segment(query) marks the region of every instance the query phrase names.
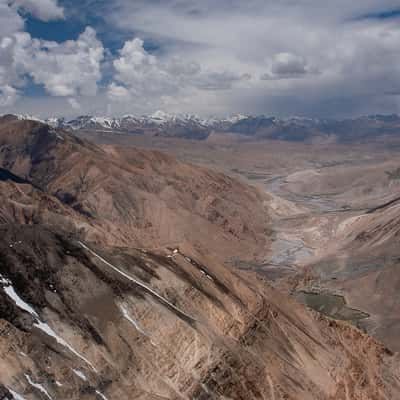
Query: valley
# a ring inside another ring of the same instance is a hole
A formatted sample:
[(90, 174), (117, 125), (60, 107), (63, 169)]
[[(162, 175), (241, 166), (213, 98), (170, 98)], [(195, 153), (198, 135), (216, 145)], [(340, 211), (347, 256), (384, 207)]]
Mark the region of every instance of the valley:
[(47, 399), (226, 399), (317, 400), (382, 399), (395, 398), (400, 392), (400, 363), (396, 339), (399, 325), (397, 291), (400, 277), (392, 272), (397, 265), (398, 212), (396, 169), (400, 164), (394, 151), (383, 144), (371, 152), (367, 146), (322, 145), (273, 141), (242, 142), (228, 136), (211, 142), (169, 138), (55, 129), (39, 122), (7, 116), (0, 118), (0, 234), (3, 239), (0, 245), (0, 391), (8, 399), (42, 400)]
[[(249, 261), (233, 260), (230, 265), (243, 270), (253, 270), (262, 273), (272, 285), (292, 295), (302, 302), (319, 311), (323, 308), (332, 309), (327, 315), (338, 319), (338, 307), (331, 307), (331, 300), (338, 296), (347, 306), (342, 319), (347, 320), (352, 311), (356, 314), (355, 323), (363, 329), (376, 336), (394, 350), (400, 350), (395, 334), (399, 326), (397, 316), (387, 310), (387, 302), (381, 305), (382, 297), (376, 293), (376, 284), (368, 283), (366, 287), (358, 286), (356, 282), (368, 282), (373, 279), (379, 280), (382, 288), (390, 284), (384, 279), (392, 279), (397, 282), (399, 264), (394, 235), (386, 238), (391, 247), (390, 255), (374, 255), (384, 251), (379, 248), (387, 246), (384, 241), (360, 252), (368, 255), (357, 255), (360, 239), (353, 239), (369, 229), (367, 220), (374, 214), (379, 221), (381, 214), (389, 213), (398, 216), (398, 195), (400, 191), (400, 181), (396, 174), (400, 161), (400, 155), (391, 141), (387, 142), (342, 145), (338, 144), (310, 144), (275, 141), (254, 141), (222, 136), (203, 142), (180, 139), (148, 138), (126, 135), (117, 138), (85, 132), (85, 136), (100, 143), (117, 142), (124, 145), (159, 149), (186, 161), (206, 166), (228, 174), (256, 187), (267, 194), (271, 218), (271, 246), (267, 257)], [(398, 305), (395, 294), (389, 308), (394, 311)], [(360, 220), (366, 220), (365, 227), (353, 225)]]
[(161, 0), (0, 0), (0, 400), (400, 400), (400, 14), (399, 1), (363, 1)]

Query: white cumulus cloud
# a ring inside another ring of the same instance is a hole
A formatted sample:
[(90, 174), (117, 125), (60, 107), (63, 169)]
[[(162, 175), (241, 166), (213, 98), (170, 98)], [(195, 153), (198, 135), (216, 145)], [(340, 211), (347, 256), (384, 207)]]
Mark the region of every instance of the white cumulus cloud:
[(103, 58), (104, 49), (102, 44), (96, 37), (96, 32), (89, 26), (75, 41), (71, 40), (61, 43), (36, 39), (32, 39), (28, 33), (19, 32), (10, 37), (3, 38), (0, 43), (0, 84), (17, 86), (22, 76), (28, 75), (37, 84), (43, 85), (46, 91), (52, 96), (94, 96), (97, 92), (97, 83), (101, 78), (101, 62)]
[(51, 94), (57, 96), (72, 96), (77, 95), (92, 96), (96, 94), (97, 90), (97, 83), (101, 78), (100, 64), (104, 56), (104, 49), (102, 44), (96, 37), (96, 32), (88, 26), (75, 42), (71, 40), (62, 43), (58, 43), (34, 39), (28, 40), (25, 34), (17, 36), (17, 42), (16, 63), (22, 67), (33, 79), (35, 83), (44, 85), (45, 89)]
[(17, 98), (18, 94), (16, 89), (8, 85), (0, 85), (0, 107), (2, 107), (9, 106), (14, 104)]
[(126, 42), (119, 52), (119, 56), (113, 62), (115, 73), (114, 77), (115, 81), (110, 84), (108, 90), (108, 95), (111, 101), (125, 101), (131, 98), (140, 96), (143, 100), (151, 103), (152, 98), (170, 98), (175, 95), (181, 94), (186, 91), (191, 90), (198, 96), (198, 91), (208, 91), (229, 90), (235, 83), (250, 79), (250, 74), (238, 74), (225, 69), (217, 70), (210, 68), (203, 68), (199, 63), (189, 59), (185, 59), (179, 55), (174, 55), (170, 57), (159, 57), (146, 51), (143, 40), (138, 37)]
[(110, 99), (111, 100), (115, 102), (125, 102), (130, 100), (131, 98), (131, 94), (129, 90), (123, 86), (117, 84), (113, 82), (109, 85), (108, 90), (108, 95)]

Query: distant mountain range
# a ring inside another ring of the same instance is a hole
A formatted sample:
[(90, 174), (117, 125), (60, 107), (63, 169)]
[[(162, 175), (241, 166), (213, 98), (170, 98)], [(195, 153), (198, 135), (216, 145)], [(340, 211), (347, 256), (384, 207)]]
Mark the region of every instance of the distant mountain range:
[[(151, 115), (138, 117), (131, 115), (119, 117), (80, 116), (74, 119), (68, 120), (64, 118), (51, 118), (41, 121), (55, 128), (70, 130), (102, 131), (129, 134), (148, 134), (156, 136), (177, 137), (200, 140), (207, 139), (212, 132), (228, 132), (258, 139), (268, 139), (294, 141), (306, 141), (327, 140), (337, 142), (351, 142), (369, 139), (379, 136), (396, 134), (400, 132), (400, 116), (395, 114), (391, 115), (372, 115), (343, 120), (294, 117), (284, 119), (262, 115), (255, 116), (237, 115), (227, 118), (213, 118), (203, 119), (196, 115), (182, 114), (183, 115), (169, 114), (162, 111), (158, 111)], [(39, 119), (31, 116), (19, 116), (20, 119)]]

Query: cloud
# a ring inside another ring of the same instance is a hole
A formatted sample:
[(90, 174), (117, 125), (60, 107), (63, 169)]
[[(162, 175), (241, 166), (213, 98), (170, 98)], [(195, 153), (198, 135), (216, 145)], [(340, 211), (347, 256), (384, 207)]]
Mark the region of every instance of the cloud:
[(10, 37), (4, 37), (0, 39), (0, 106), (3, 107), (13, 105), (17, 99), (17, 87), (23, 84), (23, 76), (20, 75), (14, 63), (15, 39)]
[(74, 96), (78, 95), (89, 96), (95, 95), (97, 91), (97, 83), (101, 78), (100, 64), (104, 56), (104, 49), (102, 44), (96, 37), (96, 32), (88, 26), (75, 42), (71, 40), (62, 43), (58, 43), (29, 38), (26, 34), (17, 35), (16, 64), (21, 66), (24, 71), (31, 76), (36, 84), (42, 84), (48, 93), (55, 96)]
[(232, 88), (235, 83), (243, 81), (247, 81), (251, 79), (251, 75), (248, 73), (238, 74), (233, 72), (225, 71), (220, 72), (211, 72), (200, 74), (194, 81), (196, 86), (201, 89), (206, 90), (214, 91), (223, 90), (228, 90)]
[(138, 37), (125, 42), (119, 53), (119, 57), (114, 60), (113, 65), (115, 70), (114, 81), (108, 86), (108, 95), (111, 101), (126, 101), (138, 97), (150, 102), (152, 97), (162, 97), (162, 99), (169, 99), (174, 95), (179, 95), (187, 89), (216, 91), (229, 89), (236, 83), (250, 78), (249, 74), (239, 74), (224, 70), (220, 71), (204, 70), (200, 64), (191, 60), (186, 60), (177, 55), (163, 58), (149, 53), (144, 46), (144, 41)]
[(0, 107), (6, 107), (14, 104), (17, 98), (17, 90), (14, 86), (18, 83), (18, 75), (13, 67), (13, 56), (14, 40), (11, 36), (20, 31), (24, 25), (24, 21), (17, 12), (16, 9), (11, 8), (9, 4), (0, 1)]
[[(247, 0), (201, 0), (95, 0), (82, 0), (77, 8), (67, 7), (72, 1), (32, 0), (14, 0), (11, 8), (0, 1), (0, 88), (11, 87), (16, 91), (17, 106), (31, 104), (23, 95), (24, 87), (30, 80), (44, 87), (49, 96), (66, 97), (63, 101), (53, 102), (61, 107), (71, 108), (66, 99), (73, 98), (79, 101), (82, 112), (99, 111), (142, 113), (165, 107), (166, 111), (194, 112), (203, 114), (252, 113), (296, 114), (326, 116), (345, 116), (357, 113), (380, 112), (399, 112), (399, 97), (395, 94), (400, 74), (400, 27), (398, 23), (398, 0), (366, 0), (355, 2), (340, 0), (328, 3), (317, 0)], [(44, 20), (67, 17), (79, 10), (82, 20), (96, 20), (100, 34), (107, 32), (107, 39), (101, 36), (112, 48), (106, 50), (90, 29), (76, 40), (59, 43), (35, 39), (24, 33), (24, 21), (16, 11), (18, 7)], [(37, 99), (47, 106), (50, 102)], [(62, 13), (60, 3), (66, 8)], [(119, 49), (113, 46), (120, 42)]]
[(305, 75), (311, 71), (304, 57), (291, 53), (283, 52), (285, 53), (279, 53), (273, 56), (272, 60), (270, 62), (270, 70), (266, 73), (261, 76), (261, 79), (265, 80), (274, 79), (283, 79), (300, 78)]
[(64, 18), (64, 9), (57, 4), (57, 0), (15, 0), (10, 3), (15, 7), (21, 8), (25, 11), (31, 14), (35, 17), (43, 21), (47, 21)]
[[(100, 64), (103, 58), (104, 49), (100, 41), (96, 37), (95, 31), (91, 28), (86, 28), (76, 41), (67, 41), (62, 43), (33, 39), (28, 33), (18, 32), (11, 37), (3, 38), (0, 45), (0, 82), (16, 85), (21, 76), (28, 75), (37, 84), (42, 85), (49, 94), (55, 96), (94, 96), (97, 92), (97, 83), (101, 78)], [(4, 71), (3, 80), (1, 72)]]
[[(333, 4), (322, 3), (318, 0), (294, 1), (250, 0), (245, 2), (238, 0), (203, 1), (185, 0), (138, 0), (134, 2), (126, 0), (114, 0), (110, 6), (107, 19), (113, 27), (140, 35), (146, 43), (154, 43), (157, 50), (150, 55), (156, 58), (150, 69), (160, 74), (160, 69), (172, 84), (178, 80), (180, 85), (199, 89), (192, 91), (192, 102), (186, 101), (191, 95), (186, 91), (174, 92), (166, 90), (162, 93), (167, 97), (175, 94), (174, 103), (182, 99), (182, 109), (195, 112), (197, 107), (203, 107), (204, 103), (198, 96), (198, 90), (213, 92), (226, 112), (262, 110), (267, 113), (272, 108), (283, 115), (293, 110), (293, 101), (300, 101), (299, 108), (305, 114), (326, 113), (328, 108), (319, 104), (334, 104), (330, 116), (366, 111), (378, 105), (378, 112), (399, 112), (397, 99), (390, 100), (387, 95), (388, 89), (396, 85), (399, 75), (400, 55), (398, 51), (400, 28), (388, 10), (397, 9), (398, 0), (368, 0), (350, 3), (345, 0), (339, 0)], [(170, 75), (166, 65), (173, 57), (182, 60), (176, 73)], [(190, 63), (201, 70), (190, 75), (178, 70)], [(359, 17), (372, 14), (377, 15), (375, 19), (363, 19)], [(148, 95), (154, 88), (151, 83), (147, 83)], [(281, 99), (292, 98), (287, 107)], [(214, 110), (214, 104), (209, 110), (210, 115)]]
[[(63, 9), (57, 5), (57, 1), (49, 0), (17, 0), (6, 3), (0, 2), (0, 107), (12, 106), (23, 92), (23, 88), (28, 81), (29, 76), (35, 83), (43, 84), (50, 94), (56, 95), (65, 94), (68, 90), (72, 94), (78, 91), (87, 92), (93, 92), (93, 79), (90, 75), (96, 75), (96, 69), (93, 63), (93, 58), (99, 54), (98, 45), (95, 41), (94, 31), (90, 28), (81, 35), (77, 41), (68, 41), (62, 44), (34, 39), (27, 33), (23, 31), (24, 22), (18, 11), (21, 9), (44, 21), (52, 19), (58, 19), (63, 17)], [(90, 55), (85, 58), (85, 53)], [(61, 87), (64, 86), (64, 94)], [(68, 84), (69, 89), (65, 90)]]
[(171, 82), (169, 74), (164, 65), (161, 64), (156, 57), (148, 53), (144, 48), (144, 41), (138, 38), (134, 38), (133, 40), (125, 42), (124, 46), (119, 53), (119, 57), (113, 63), (116, 72), (115, 79), (126, 87), (132, 92), (137, 94), (142, 93), (159, 93), (173, 88), (175, 84), (174, 79)]
[(0, 39), (8, 35), (10, 35), (22, 29), (24, 24), (23, 20), (14, 9), (13, 9), (7, 4), (1, 1), (0, 2)]
[(115, 102), (125, 102), (130, 100), (131, 98), (131, 94), (129, 90), (123, 86), (121, 86), (113, 82), (108, 86), (108, 95), (111, 100)]
[(0, 107), (2, 107), (9, 106), (14, 104), (18, 96), (17, 91), (16, 89), (8, 85), (4, 85), (0, 86)]
[(74, 98), (68, 98), (67, 100), (70, 106), (75, 110), (79, 110), (81, 107), (80, 103)]

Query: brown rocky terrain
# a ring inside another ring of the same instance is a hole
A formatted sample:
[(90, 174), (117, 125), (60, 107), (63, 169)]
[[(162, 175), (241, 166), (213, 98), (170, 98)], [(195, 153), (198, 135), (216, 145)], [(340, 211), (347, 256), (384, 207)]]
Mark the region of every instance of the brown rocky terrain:
[(336, 238), (324, 254), (315, 261), (308, 267), (313, 276), (318, 276), (319, 282), (337, 292), (344, 293), (348, 302), (354, 307), (362, 310), (368, 314), (368, 318), (364, 322), (365, 328), (375, 336), (386, 343), (392, 350), (400, 351), (398, 336), (400, 326), (399, 309), (400, 305), (398, 293), (400, 288), (400, 277), (399, 270), (400, 256), (399, 252), (400, 222), (399, 202), (396, 197), (393, 200), (376, 207), (365, 213), (346, 219), (340, 223), (335, 234)]
[(398, 357), (377, 341), (349, 324), (324, 317), (303, 307), (253, 272), (234, 270), (222, 263), (230, 259), (254, 259), (271, 251), (272, 197), (220, 173), (178, 161), (157, 151), (126, 149), (110, 146), (101, 147), (38, 123), (7, 117), (0, 120), (0, 236), (0, 397), (11, 399), (250, 399), (341, 400), (394, 399), (400, 396), (400, 365)]
[(86, 230), (85, 234), (93, 241), (102, 241), (108, 244), (119, 244), (152, 247), (164, 246), (187, 241), (194, 245), (198, 244), (217, 253), (244, 257), (265, 252), (268, 242), (265, 232), (268, 228), (268, 213), (263, 203), (267, 196), (222, 174), (180, 162), (157, 151), (125, 150), (114, 146), (99, 147), (65, 133), (57, 132), (39, 123), (28, 121), (19, 121), (12, 117), (5, 117), (0, 129), (1, 163), (8, 170), (25, 179), (35, 187), (59, 200), (80, 215), (80, 222), (76, 228)]
[(271, 284), (293, 294), (297, 291), (310, 292), (310, 306), (337, 318), (339, 309), (345, 304), (341, 318), (349, 319), (396, 351), (400, 349), (398, 340), (399, 324), (398, 283), (399, 278), (398, 257), (398, 201), (400, 186), (398, 140), (395, 136), (379, 141), (341, 145), (336, 143), (294, 143), (274, 141), (253, 141), (241, 138), (237, 135), (212, 134), (205, 142), (159, 138), (144, 138), (139, 136), (78, 133), (101, 144), (118, 143), (128, 146), (132, 145), (161, 150), (190, 161), (220, 170), (268, 192), (269, 196), (267, 202), (271, 219), (272, 241), (270, 255), (255, 262), (238, 264), (241, 268), (256, 270), (267, 276)]

